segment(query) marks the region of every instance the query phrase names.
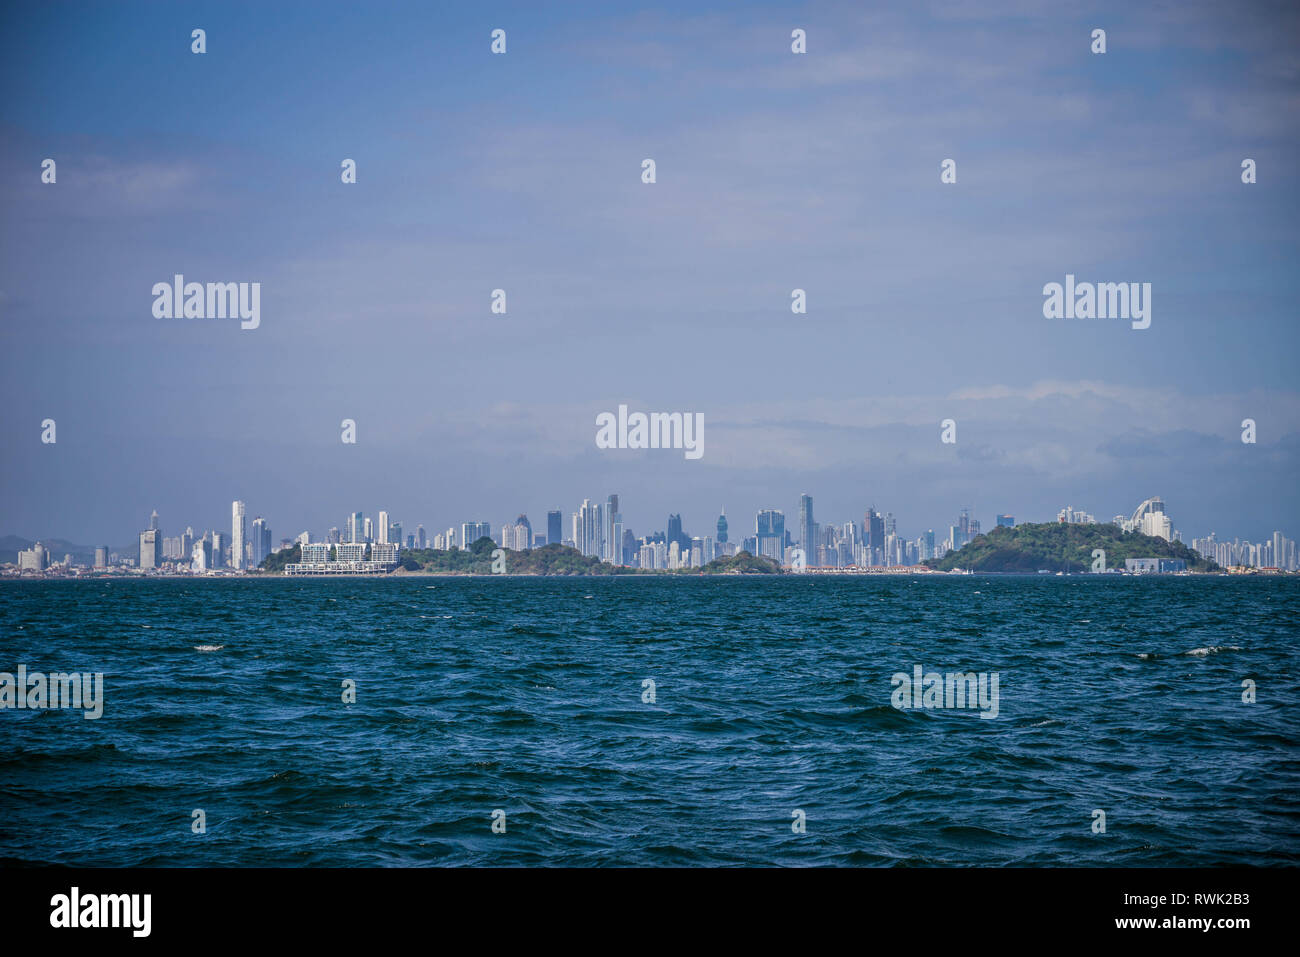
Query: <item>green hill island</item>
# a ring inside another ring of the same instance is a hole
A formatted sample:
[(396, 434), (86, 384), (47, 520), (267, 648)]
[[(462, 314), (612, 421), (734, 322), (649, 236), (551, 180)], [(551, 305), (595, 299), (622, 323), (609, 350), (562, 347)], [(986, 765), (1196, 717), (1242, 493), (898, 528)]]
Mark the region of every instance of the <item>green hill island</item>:
[(1012, 527), (1001, 526), (979, 535), (963, 547), (939, 559), (928, 559), (924, 564), (938, 571), (965, 570), (979, 572), (1034, 573), (1043, 570), (1054, 572), (1079, 573), (1092, 570), (1094, 549), (1104, 550), (1107, 569), (1124, 569), (1125, 559), (1169, 558), (1185, 560), (1188, 572), (1210, 572), (1220, 570), (1218, 565), (1206, 559), (1184, 544), (1133, 532), (1124, 532), (1116, 524), (1027, 523)]

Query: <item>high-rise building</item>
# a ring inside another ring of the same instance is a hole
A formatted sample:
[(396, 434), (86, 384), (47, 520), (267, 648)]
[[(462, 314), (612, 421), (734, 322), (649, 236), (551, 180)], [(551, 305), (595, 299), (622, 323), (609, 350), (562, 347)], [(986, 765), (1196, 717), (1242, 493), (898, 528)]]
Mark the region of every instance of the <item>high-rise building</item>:
[(868, 509), (865, 515), (863, 529), (867, 563), (874, 566), (884, 564), (885, 529), (883, 516), (874, 510), (874, 506)]
[(390, 531), (389, 518), (387, 511), (380, 510), (378, 514), (378, 543), (386, 545), (389, 541), (389, 533)]
[(784, 523), (784, 514), (780, 510), (765, 509), (758, 512), (756, 518), (756, 540), (757, 554), (771, 558), (778, 562), (783, 562), (786, 533)]
[(414, 541), (415, 547), (421, 550), (425, 550), (427, 542), (426, 533), (423, 524), (419, 524), (418, 523)]
[(354, 512), (348, 517), (345, 532), (345, 541), (349, 543), (363, 542), (364, 522), (363, 514), (360, 512)]
[(717, 539), (717, 543), (726, 543), (728, 540), (728, 526), (725, 514), (725, 508), (724, 506), (716, 523)]
[(363, 524), (363, 541), (368, 544), (374, 541), (374, 524), (371, 518), (365, 516)]
[(461, 548), (467, 550), (480, 538), (485, 537), (491, 538), (491, 527), (489, 522), (470, 522), (462, 524), (461, 535)]
[(214, 532), (212, 538), (212, 545), (209, 564), (209, 569), (218, 569), (226, 567), (226, 560), (225, 553), (227, 544), (223, 535), (218, 532)]
[[(161, 548), (161, 537), (160, 532), (155, 526), (140, 533), (140, 545), (139, 568), (144, 569), (151, 569), (160, 567), (162, 557)], [(151, 524), (156, 525), (156, 511)]]
[(813, 499), (805, 493), (800, 497), (799, 506), (799, 527), (800, 545), (805, 553), (805, 559), (808, 564), (815, 564), (816, 532), (813, 516)]
[(94, 568), (99, 569), (106, 568), (108, 563), (108, 548), (105, 546), (96, 546), (94, 554)]
[(1141, 532), (1146, 535), (1162, 538), (1168, 541), (1172, 541), (1171, 523), (1169, 517), (1162, 511), (1152, 511), (1145, 512), (1141, 520)]
[(684, 534), (682, 520), (680, 514), (670, 514), (668, 518), (668, 524), (666, 537), (666, 541), (670, 543), (677, 542), (680, 552), (689, 549), (690, 543), (690, 538)]
[(561, 543), (563, 539), (562, 528), (562, 513), (558, 510), (552, 510), (547, 512), (547, 543)]
[(244, 567), (244, 543), (246, 539), (245, 526), (245, 503), (237, 500), (232, 503), (232, 556), (231, 567), (241, 571)]
[(18, 551), (18, 564), (19, 570), (30, 570), (42, 572), (49, 566), (49, 554), (41, 542), (36, 542), (31, 549)]
[(271, 553), (272, 536), (271, 530), (265, 520), (261, 516), (254, 518), (251, 527), (251, 557), (252, 567), (257, 568)]
[(623, 565), (623, 551), (624, 529), (622, 514), (616, 511), (611, 518), (610, 526), (611, 530), (609, 540), (606, 546), (608, 556), (607, 561), (619, 565)]
[(621, 542), (621, 528), (617, 539), (615, 538), (614, 529), (615, 520), (619, 513), (619, 496), (611, 493), (607, 498), (603, 516), (603, 547), (601, 555), (603, 560), (611, 562), (617, 561), (615, 552)]
[(583, 555), (601, 557), (603, 541), (602, 507), (585, 498), (578, 512), (574, 527), (576, 546)]

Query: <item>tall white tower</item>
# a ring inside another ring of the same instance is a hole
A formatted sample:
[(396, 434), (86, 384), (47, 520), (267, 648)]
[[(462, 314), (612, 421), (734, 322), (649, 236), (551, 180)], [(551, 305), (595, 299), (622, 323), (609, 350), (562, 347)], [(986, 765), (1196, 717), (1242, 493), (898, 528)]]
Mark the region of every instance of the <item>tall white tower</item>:
[(244, 502), (236, 500), (232, 504), (232, 548), (231, 552), (232, 560), (231, 567), (237, 570), (243, 570), (244, 564), (245, 520), (246, 508)]

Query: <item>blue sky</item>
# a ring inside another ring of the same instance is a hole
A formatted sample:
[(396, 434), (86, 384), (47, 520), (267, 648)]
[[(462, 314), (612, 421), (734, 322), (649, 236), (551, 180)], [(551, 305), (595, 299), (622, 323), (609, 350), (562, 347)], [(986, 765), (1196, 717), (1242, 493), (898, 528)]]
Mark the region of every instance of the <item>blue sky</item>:
[[(859, 519), (867, 505), (894, 512), (907, 536), (954, 522), (959, 507), (1049, 521), (1066, 503), (1107, 518), (1159, 493), (1184, 537), (1300, 535), (1300, 395), (1297, 391), (1297, 11), (1289, 5), (1194, 3), (1081, 7), (1020, 2), (876, 5), (52, 4), (6, 9), (0, 28), (0, 360), (8, 395), (0, 410), (2, 533), (125, 544), (157, 507), (166, 533), (229, 525), (229, 501), (240, 497), (281, 536), (342, 524), (347, 512), (387, 510), (408, 529), (543, 515), (616, 491), (637, 534), (664, 528), (670, 510), (702, 534), (725, 504), (737, 537), (760, 507), (794, 508), (807, 491), (822, 522)], [(262, 327), (153, 318), (151, 286), (179, 272), (196, 281), (261, 281)], [(705, 414), (705, 457), (595, 448), (595, 416), (618, 407)], [(1152, 325), (1044, 319), (1042, 287), (1070, 273), (1082, 280), (1152, 283)], [(489, 313), (491, 289), (507, 290), (507, 316)], [(957, 445), (939, 443), (941, 419), (958, 421)], [(793, 288), (808, 290), (808, 315), (789, 312)], [(57, 445), (40, 444), (40, 420), (57, 420)], [(339, 442), (341, 419), (357, 420), (357, 445)], [(1107, 29), (1107, 54), (1089, 52), (1092, 28)], [(958, 183), (939, 183), (939, 162), (956, 159)], [(1258, 184), (1240, 183), (1242, 158), (1257, 160)], [(507, 30), (507, 54), (490, 54), (490, 31)], [(789, 52), (793, 28), (807, 30), (808, 54)], [(57, 159), (58, 183), (39, 182), (44, 157)], [(207, 54), (189, 52), (193, 28), (207, 30)], [(358, 183), (340, 183), (342, 159), (357, 160)], [(643, 158), (656, 159), (658, 183), (640, 183)], [(1239, 441), (1245, 417), (1258, 422), (1258, 444)]]

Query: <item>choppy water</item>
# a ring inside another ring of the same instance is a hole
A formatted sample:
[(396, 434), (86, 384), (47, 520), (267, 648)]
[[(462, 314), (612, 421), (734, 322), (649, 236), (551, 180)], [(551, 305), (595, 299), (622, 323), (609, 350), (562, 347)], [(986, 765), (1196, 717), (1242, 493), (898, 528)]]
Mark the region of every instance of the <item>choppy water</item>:
[[(104, 672), (106, 705), (99, 721), (66, 711), (0, 711), (0, 863), (53, 862), (82, 865), (1147, 865), (1294, 864), (1300, 861), (1300, 761), (1296, 718), (1300, 580), (965, 577), (936, 578), (225, 580), (0, 584), (0, 670)], [(890, 705), (892, 673), (924, 670), (999, 672), (999, 716), (988, 720), (972, 710), (898, 710)], [(207, 834), (191, 833), (192, 810), (206, 811)], [(1242, 680), (1257, 681), (1257, 703), (1242, 703)], [(1106, 834), (1092, 834), (1094, 809), (1107, 812)], [(341, 702), (344, 679), (356, 681), (356, 704)], [(491, 832), (493, 810), (506, 811), (506, 833)], [(806, 834), (791, 831), (794, 809), (806, 812)], [(655, 680), (656, 703), (642, 703), (645, 678)]]

